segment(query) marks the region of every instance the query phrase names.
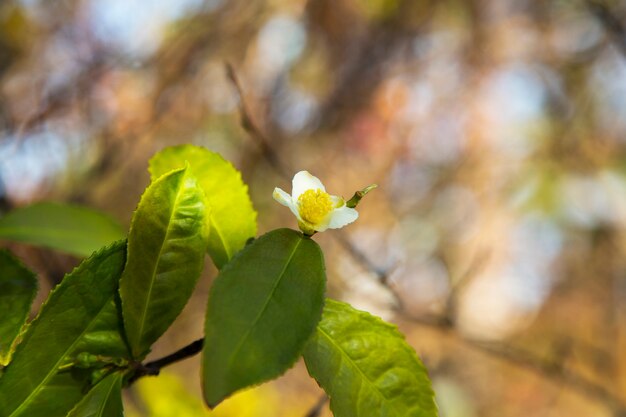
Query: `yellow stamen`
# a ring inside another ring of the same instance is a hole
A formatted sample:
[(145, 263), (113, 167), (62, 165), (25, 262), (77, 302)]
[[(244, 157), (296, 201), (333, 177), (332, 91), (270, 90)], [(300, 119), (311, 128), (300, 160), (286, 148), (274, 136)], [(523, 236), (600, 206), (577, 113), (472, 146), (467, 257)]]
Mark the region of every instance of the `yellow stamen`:
[(309, 189), (299, 196), (298, 201), (298, 210), (303, 220), (312, 224), (318, 224), (333, 210), (333, 206), (330, 195), (320, 189), (312, 190), (314, 189)]

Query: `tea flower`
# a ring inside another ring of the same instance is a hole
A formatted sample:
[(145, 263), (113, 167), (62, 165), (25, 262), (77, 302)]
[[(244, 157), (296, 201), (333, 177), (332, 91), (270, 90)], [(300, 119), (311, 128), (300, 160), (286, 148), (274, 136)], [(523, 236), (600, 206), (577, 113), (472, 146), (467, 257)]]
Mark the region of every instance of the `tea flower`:
[(355, 221), (358, 217), (358, 212), (353, 208), (348, 207), (344, 199), (327, 193), (324, 186), (318, 178), (305, 171), (299, 171), (292, 180), (292, 196), (279, 188), (275, 188), (273, 194), (274, 199), (283, 205), (289, 207), (298, 220), (299, 227), (305, 234), (309, 235), (329, 229), (337, 229)]

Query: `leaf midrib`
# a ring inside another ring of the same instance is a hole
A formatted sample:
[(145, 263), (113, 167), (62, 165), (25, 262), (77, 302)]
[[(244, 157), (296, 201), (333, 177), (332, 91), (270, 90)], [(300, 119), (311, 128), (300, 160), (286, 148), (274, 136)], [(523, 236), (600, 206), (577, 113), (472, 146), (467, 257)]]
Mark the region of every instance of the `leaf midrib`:
[(116, 385), (118, 377), (120, 376), (115, 376), (111, 384), (107, 393), (104, 398), (105, 398), (100, 407), (97, 415), (98, 417), (102, 417), (103, 415), (104, 409), (105, 409), (108, 402), (109, 397), (111, 394)]
[(167, 224), (167, 229), (164, 237), (161, 243), (154, 267), (151, 274), (150, 284), (145, 302), (139, 329), (136, 340), (137, 342), (137, 348), (141, 341), (146, 319), (148, 309), (156, 278), (156, 273), (161, 262), (160, 259), (167, 240), (171, 230), (170, 226), (175, 212), (179, 204), (180, 196), (185, 186), (185, 180), (187, 176), (187, 172), (185, 171), (181, 179), (172, 208), (169, 214), (169, 218)]
[[(212, 227), (214, 228), (218, 235), (219, 239), (219, 240), (223, 248), (227, 258), (225, 263), (227, 263), (231, 258), (232, 257), (231, 250), (228, 245), (226, 240), (224, 239), (223, 234), (218, 223), (219, 222), (216, 222), (213, 214), (215, 210), (211, 210), (210, 219)], [(211, 203), (209, 199), (209, 204)]]
[(298, 248), (302, 242), (302, 239), (298, 239), (291, 252), (284, 266), (272, 288), (272, 289), (263, 306), (237, 345), (232, 354), (229, 361), (229, 368), (231, 367), (233, 362), (238, 354), (243, 345), (267, 308), (271, 299), (272, 299), (282, 279)]
[(32, 397), (39, 393), (44, 385), (56, 374), (58, 368), (65, 357), (74, 349), (76, 345), (91, 328), (95, 321), (97, 320), (108, 305), (112, 297), (110, 297), (103, 304), (98, 312), (80, 334), (76, 338), (68, 348), (60, 356), (59, 360), (51, 367), (52, 371), (48, 372), (46, 376), (31, 392), (24, 400), (17, 409), (15, 409), (8, 417), (17, 416), (21, 410), (30, 403)]
[(388, 397), (381, 391), (378, 387), (361, 369), (352, 359), (344, 349), (338, 344), (334, 340), (331, 336), (318, 325), (318, 330), (322, 336), (324, 336), (332, 346), (336, 348), (340, 353), (353, 368), (357, 370), (360, 375), (373, 387), (375, 392), (387, 402), (395, 411), (399, 412)]

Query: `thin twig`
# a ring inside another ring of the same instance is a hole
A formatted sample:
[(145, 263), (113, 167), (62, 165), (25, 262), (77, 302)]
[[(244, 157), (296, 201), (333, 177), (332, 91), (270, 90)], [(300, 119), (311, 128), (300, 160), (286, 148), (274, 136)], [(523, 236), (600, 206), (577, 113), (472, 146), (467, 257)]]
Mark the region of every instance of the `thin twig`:
[(365, 267), (365, 269), (369, 271), (375, 275), (377, 280), (383, 285), (387, 285), (388, 281), (390, 268), (381, 268), (377, 266), (372, 262), (369, 259), (364, 253), (353, 245), (342, 232), (332, 233), (335, 238), (344, 249), (359, 263)]
[(395, 311), (404, 319), (412, 323), (450, 334), (460, 343), (473, 350), (501, 360), (509, 364), (531, 372), (543, 378), (567, 387), (604, 404), (617, 416), (626, 416), (626, 405), (623, 400), (603, 386), (575, 372), (564, 367), (558, 362), (540, 357), (535, 354), (524, 349), (500, 343), (492, 343), (471, 338), (464, 336), (455, 329), (454, 322), (450, 321), (448, 317), (435, 315), (425, 316), (413, 316), (400, 308)]
[(229, 62), (225, 64), (227, 76), (232, 83), (236, 90), (239, 98), (239, 107), (242, 126), (259, 145), (263, 155), (269, 164), (284, 178), (289, 179), (290, 177), (289, 171), (279, 158), (278, 153), (274, 150), (269, 141), (252, 119), (251, 113), (245, 99), (243, 89), (236, 73), (233, 67)]
[(616, 416), (623, 416), (626, 412), (626, 405), (616, 396), (605, 387), (596, 383), (581, 375), (573, 372), (563, 367), (560, 363), (540, 358), (534, 354), (523, 349), (507, 346), (497, 343), (491, 343), (470, 339), (464, 339), (465, 343), (472, 348), (476, 350), (504, 360), (509, 363), (514, 364), (523, 369), (528, 370), (544, 378), (548, 378), (554, 382), (585, 393), (605, 403)]
[[(357, 248), (347, 239), (337, 233), (333, 234), (354, 260), (367, 270), (375, 274), (381, 284), (387, 287), (394, 296), (396, 303), (396, 311), (407, 320), (413, 323), (433, 328), (443, 332), (452, 333), (460, 343), (470, 348), (526, 370), (532, 371), (539, 376), (568, 387), (588, 397), (603, 403), (618, 417), (626, 416), (626, 405), (623, 400), (602, 385), (596, 383), (573, 371), (565, 369), (552, 361), (544, 359), (530, 352), (501, 344), (490, 344), (465, 337), (457, 331), (453, 317), (448, 313), (441, 315), (413, 316), (406, 311), (399, 294), (388, 278), (389, 273), (377, 267)], [(239, 108), (243, 127), (259, 144), (268, 163), (283, 177), (289, 179), (289, 175), (277, 152), (272, 148), (271, 144), (252, 119), (245, 101), (242, 88), (232, 65), (226, 64), (227, 72), (240, 97), (240, 104)], [(462, 278), (459, 289), (463, 288), (469, 281), (477, 268), (472, 267)]]
[(306, 417), (319, 417), (325, 405), (328, 401), (329, 399), (327, 395), (323, 394), (314, 405), (310, 408), (305, 416)]
[[(269, 164), (280, 176), (286, 180), (291, 180), (291, 174), (292, 170), (288, 168), (287, 164), (283, 163), (280, 157), (266, 136), (254, 121), (249, 109), (241, 84), (234, 68), (229, 62), (225, 64), (227, 76), (230, 81), (237, 92), (239, 99), (239, 110), (242, 126), (248, 133), (252, 139), (256, 141), (260, 147), (263, 155)], [(387, 282), (389, 273), (389, 269), (385, 269), (379, 268), (369, 261), (367, 256), (340, 233), (334, 233), (333, 235), (338, 242), (345, 248), (356, 261), (364, 266), (366, 270), (374, 272), (378, 280), (383, 284)]]
[(186, 346), (162, 358), (138, 366), (134, 375), (129, 379), (128, 384), (130, 385), (140, 378), (149, 375), (154, 376), (159, 374), (161, 369), (167, 366), (195, 355), (202, 351), (204, 339), (199, 339)]

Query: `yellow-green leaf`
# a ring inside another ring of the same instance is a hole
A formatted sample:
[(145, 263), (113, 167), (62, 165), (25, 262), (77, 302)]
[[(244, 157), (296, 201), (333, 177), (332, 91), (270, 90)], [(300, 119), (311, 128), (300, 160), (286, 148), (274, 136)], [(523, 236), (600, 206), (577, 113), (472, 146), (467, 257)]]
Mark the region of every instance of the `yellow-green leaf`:
[(151, 346), (165, 331), (180, 313), (189, 299), (203, 268), (208, 228), (206, 220), (208, 208), (202, 191), (196, 179), (186, 167), (168, 173), (152, 183), (144, 193), (132, 220), (128, 241), (128, 258), (120, 283), (120, 290), (126, 334), (134, 357), (140, 360), (148, 352)]
[(256, 235), (256, 214), (248, 194), (248, 188), (242, 180), (240, 172), (235, 169), (232, 164), (224, 159), (218, 154), (201, 147), (190, 145), (182, 145), (163, 149), (150, 160), (150, 171), (153, 180), (175, 168), (181, 168), (188, 162), (192, 173), (197, 179), (211, 207), (210, 220), (210, 226), (211, 230), (208, 243), (208, 252), (216, 266), (221, 269), (232, 257), (236, 253), (244, 247), (248, 239)]
[(25, 322), (35, 295), (37, 290), (37, 280), (35, 274), (25, 267), (6, 250), (0, 250), (0, 366), (8, 364), (12, 355), (17, 337)]
[(414, 351), (406, 342), (396, 327), (368, 313), (357, 310), (345, 303), (327, 299), (322, 318), (315, 334), (308, 343), (304, 351), (304, 358), (309, 373), (325, 391), (330, 398), (330, 405), (335, 417), (378, 417), (382, 416), (397, 417), (437, 417), (437, 410), (431, 385), (427, 372)]

